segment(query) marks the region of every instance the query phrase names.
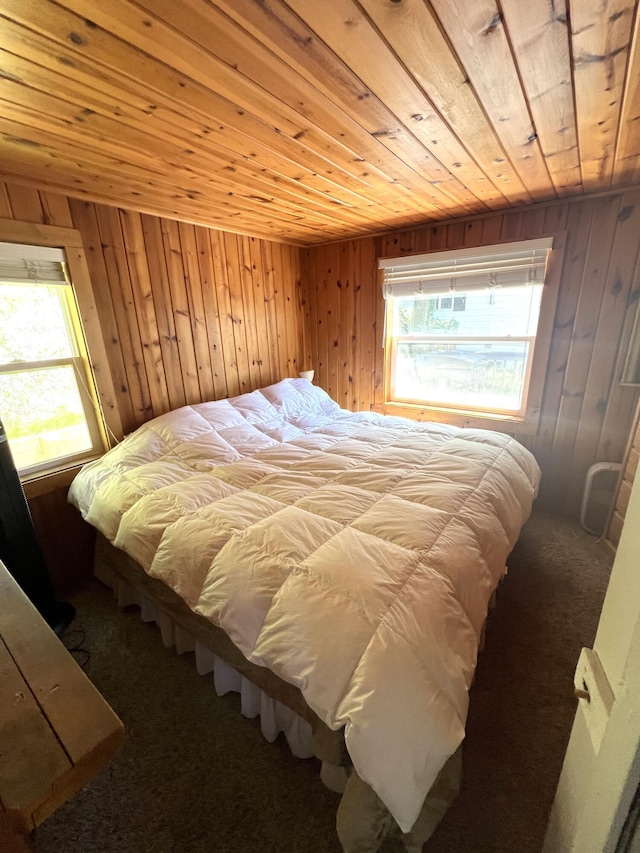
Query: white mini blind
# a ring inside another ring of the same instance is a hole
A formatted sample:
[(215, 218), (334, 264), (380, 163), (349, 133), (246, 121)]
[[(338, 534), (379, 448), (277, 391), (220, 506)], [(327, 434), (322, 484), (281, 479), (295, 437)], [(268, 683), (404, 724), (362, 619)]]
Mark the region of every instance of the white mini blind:
[(384, 272), (383, 292), (385, 297), (433, 296), (446, 294), (452, 291), (466, 292), (497, 287), (510, 287), (543, 283), (548, 254), (552, 246), (552, 237), (537, 240), (523, 241), (473, 249), (456, 250), (379, 260), (378, 265)]
[(63, 249), (6, 243), (0, 243), (0, 282), (16, 284), (64, 284), (68, 283), (65, 266), (65, 257)]

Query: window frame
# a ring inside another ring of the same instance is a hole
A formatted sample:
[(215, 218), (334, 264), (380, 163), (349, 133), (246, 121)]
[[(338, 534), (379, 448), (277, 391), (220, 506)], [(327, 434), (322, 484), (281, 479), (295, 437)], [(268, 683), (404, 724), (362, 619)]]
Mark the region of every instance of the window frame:
[[(532, 240), (553, 239), (553, 244), (549, 252), (542, 293), (538, 324), (533, 355), (529, 367), (525, 402), (519, 414), (483, 411), (471, 406), (460, 407), (417, 400), (413, 401), (397, 401), (393, 399), (393, 376), (391, 371), (392, 347), (392, 300), (381, 295), (383, 315), (383, 374), (379, 394), (373, 409), (384, 414), (394, 414), (418, 420), (428, 420), (471, 428), (489, 428), (515, 435), (535, 435), (539, 430), (547, 368), (550, 356), (557, 303), (564, 258), (567, 231), (552, 233), (547, 232), (533, 236)], [(474, 249), (483, 252), (512, 244), (514, 240), (504, 240), (487, 246), (465, 246), (464, 251)], [(379, 294), (383, 294), (384, 282), (384, 269), (378, 269)], [(403, 255), (401, 259), (422, 256), (428, 253), (421, 252)], [(398, 258), (382, 257), (378, 261), (391, 261)], [(434, 250), (434, 255), (443, 250)]]
[(397, 343), (462, 343), (496, 342), (513, 343), (528, 342), (530, 354), (527, 358), (522, 388), (522, 404), (519, 410), (493, 408), (488, 410), (481, 406), (468, 405), (460, 407), (434, 399), (430, 401), (429, 407), (440, 409), (452, 409), (475, 413), (479, 416), (500, 416), (523, 419), (526, 413), (526, 405), (535, 350), (536, 336), (486, 337), (439, 335), (435, 336), (400, 335), (396, 336), (390, 335), (390, 349), (389, 382), (390, 402), (424, 406), (425, 402), (419, 399), (405, 398), (398, 397), (395, 390), (395, 363), (397, 356)]
[(114, 386), (108, 364), (107, 351), (99, 319), (81, 234), (77, 229), (29, 223), (11, 219), (0, 218), (0, 242), (55, 248), (59, 248), (64, 252), (70, 280), (69, 298), (73, 298), (77, 311), (72, 313), (71, 317), (78, 342), (84, 371), (90, 380), (88, 386), (93, 397), (93, 405), (100, 411), (101, 441), (98, 452), (82, 454), (81, 459), (69, 457), (30, 473), (23, 473), (20, 478), (28, 498), (48, 493), (55, 488), (68, 485), (84, 462), (99, 455), (122, 438), (124, 434)]
[[(106, 429), (93, 384), (83, 333), (78, 316), (78, 307), (75, 301), (72, 284), (54, 284), (61, 307), (72, 354), (55, 358), (18, 361), (0, 365), (0, 376), (17, 375), (60, 367), (71, 367), (84, 414), (86, 426), (90, 437), (91, 447), (81, 451), (64, 454), (33, 465), (21, 467), (18, 474), (23, 478), (41, 475), (48, 471), (96, 457), (106, 450)], [(44, 283), (34, 282), (33, 287), (48, 287)], [(0, 278), (0, 293), (4, 282)]]

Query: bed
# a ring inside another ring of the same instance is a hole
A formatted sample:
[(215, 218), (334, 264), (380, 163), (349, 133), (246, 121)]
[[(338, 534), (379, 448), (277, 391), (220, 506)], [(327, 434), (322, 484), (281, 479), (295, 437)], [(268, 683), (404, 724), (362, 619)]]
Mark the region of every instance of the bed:
[(187, 406), (146, 423), (99, 460), (84, 467), (73, 483), (68, 497), (99, 532), (106, 548), (123, 557), (132, 580), (138, 570), (148, 591), (204, 635), (222, 638), (229, 648), (221, 655), (268, 692), (291, 692), (285, 704), (305, 709), (319, 741), (321, 733), (336, 733), (345, 747), (342, 762), (352, 768), (337, 828), (345, 851), (378, 849), (384, 819), (371, 819), (370, 804), (375, 801), (403, 832), (407, 849), (419, 850), (450, 799), (441, 790), (455, 787), (472, 679), (488, 606), (537, 492), (540, 471), (532, 455), (515, 440), (503, 434), (341, 409), (323, 390), (304, 379), (289, 379), (235, 398)]

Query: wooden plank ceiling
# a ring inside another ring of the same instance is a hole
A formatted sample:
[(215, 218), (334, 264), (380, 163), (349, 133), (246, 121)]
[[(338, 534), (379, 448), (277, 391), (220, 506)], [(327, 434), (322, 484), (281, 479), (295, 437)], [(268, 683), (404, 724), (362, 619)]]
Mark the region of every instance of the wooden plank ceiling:
[(0, 177), (76, 196), (237, 232), (304, 245), (582, 193), (599, 192), (640, 182), (640, 57), (636, 0), (262, 0), (0, 0)]

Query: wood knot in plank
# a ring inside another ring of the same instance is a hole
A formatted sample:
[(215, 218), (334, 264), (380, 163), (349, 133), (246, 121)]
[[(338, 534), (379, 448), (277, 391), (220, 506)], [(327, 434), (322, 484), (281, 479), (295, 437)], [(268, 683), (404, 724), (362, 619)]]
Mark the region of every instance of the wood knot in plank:
[(483, 30), (482, 29), (482, 34), (486, 36), (491, 34), (496, 31), (502, 22), (502, 14), (498, 11), (490, 20)]
[(17, 137), (6, 134), (7, 135), (3, 135), (4, 140), (7, 142), (19, 145), (36, 148), (41, 147), (40, 143), (34, 140), (29, 139), (22, 137)]

